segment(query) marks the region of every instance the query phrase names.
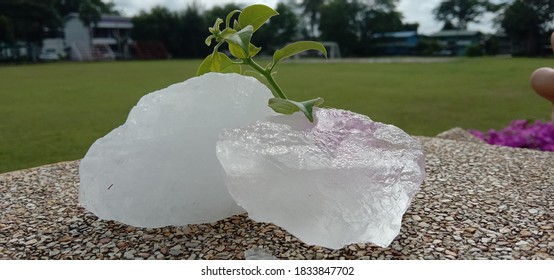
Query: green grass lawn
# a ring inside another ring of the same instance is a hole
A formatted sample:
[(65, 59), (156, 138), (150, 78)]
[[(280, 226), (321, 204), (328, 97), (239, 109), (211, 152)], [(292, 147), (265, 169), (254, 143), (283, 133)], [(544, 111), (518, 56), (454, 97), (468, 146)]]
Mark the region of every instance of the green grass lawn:
[[(479, 58), (475, 59), (461, 59), (450, 62), (427, 64), (423, 63), (401, 64), (324, 63), (320, 64), (285, 63), (279, 66), (277, 79), (290, 98), (298, 100), (310, 99), (319, 96), (325, 98), (327, 106), (347, 109), (367, 115), (375, 120), (393, 124), (402, 128), (411, 134), (431, 136), (453, 127), (485, 129), (503, 127), (513, 119), (539, 118), (547, 120), (550, 115), (550, 104), (533, 93), (529, 85), (529, 75), (535, 69), (542, 66), (553, 66), (554, 59)], [(165, 61), (106, 62), (90, 63), (55, 63), (39, 65), (0, 66), (0, 173), (55, 162), (82, 158), (91, 144), (97, 139), (124, 122), (129, 111), (143, 95), (193, 76), (200, 60), (171, 60)]]

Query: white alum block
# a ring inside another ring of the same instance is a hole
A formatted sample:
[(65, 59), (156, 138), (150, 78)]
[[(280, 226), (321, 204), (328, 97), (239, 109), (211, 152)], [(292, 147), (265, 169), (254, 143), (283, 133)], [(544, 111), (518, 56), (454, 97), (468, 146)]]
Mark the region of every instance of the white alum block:
[(217, 144), (217, 156), (226, 172), (229, 191), (238, 204), (248, 211), (249, 217), (255, 221), (273, 223), (282, 227), (306, 243), (336, 249), (352, 243), (372, 243), (384, 247), (388, 246), (399, 233), (402, 217), (425, 177), (425, 162), (421, 144), (397, 127), (372, 121), (366, 116), (343, 110), (314, 108), (315, 123), (310, 123), (302, 113), (296, 113), (291, 116), (279, 115), (244, 127), (225, 130)]
[(256, 79), (235, 74), (223, 74), (209, 73), (149, 94), (143, 97), (131, 111), (126, 122), (93, 144), (80, 164), (80, 184), (79, 203), (102, 219), (113, 220), (140, 227), (155, 227), (214, 222), (244, 211), (229, 195), (224, 182), (224, 173), (215, 155), (216, 142), (222, 129), (242, 126), (275, 114), (267, 105), (268, 99), (272, 97), (271, 92)]

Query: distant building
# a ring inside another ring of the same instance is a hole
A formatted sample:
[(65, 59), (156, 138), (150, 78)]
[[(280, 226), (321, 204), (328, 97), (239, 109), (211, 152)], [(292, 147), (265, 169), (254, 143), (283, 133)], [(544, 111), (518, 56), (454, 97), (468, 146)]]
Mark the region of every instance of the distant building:
[(430, 35), (429, 38), (434, 39), (438, 42), (442, 49), (441, 54), (446, 55), (450, 55), (461, 56), (465, 55), (469, 47), (476, 45), (481, 45), (483, 41), (483, 35), (480, 31), (457, 30), (444, 30)]
[(416, 53), (417, 46), (420, 41), (420, 37), (416, 31), (399, 31), (397, 32), (392, 32), (376, 33), (372, 35), (372, 39), (375, 41), (374, 46), (377, 54), (386, 55), (415, 55)]
[(132, 44), (130, 37), (130, 33), (133, 26), (130, 18), (110, 15), (102, 15), (100, 20), (95, 24), (87, 26), (81, 21), (77, 13), (71, 13), (65, 19), (65, 25), (64, 30), (65, 38), (65, 42), (68, 48), (71, 59), (80, 61), (87, 60), (113, 60), (117, 58), (126, 59), (130, 58), (130, 48)]
[(134, 58), (139, 59), (166, 59), (171, 57), (168, 51), (165, 47), (162, 42), (158, 41), (135, 41), (133, 45), (134, 53)]

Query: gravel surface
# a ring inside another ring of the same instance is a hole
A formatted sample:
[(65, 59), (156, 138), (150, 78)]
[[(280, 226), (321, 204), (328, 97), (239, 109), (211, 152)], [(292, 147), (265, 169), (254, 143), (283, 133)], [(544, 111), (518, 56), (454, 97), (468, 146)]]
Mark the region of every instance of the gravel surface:
[(425, 149), (427, 165), (427, 178), (404, 217), (400, 234), (388, 248), (381, 248), (368, 244), (354, 244), (337, 251), (305, 244), (275, 225), (253, 222), (245, 215), (234, 216), (216, 223), (152, 229), (137, 228), (110, 221), (99, 220), (93, 214), (78, 206), (78, 161), (61, 163), (8, 173), (0, 174), (0, 259), (244, 259), (244, 251), (257, 248), (264, 249), (280, 259), (554, 259), (554, 153), (518, 149), (461, 141), (420, 137)]
[(465, 141), (467, 142), (480, 143), (484, 144), (485, 142), (469, 133), (467, 130), (457, 127), (456, 127), (438, 134), (436, 137), (444, 139), (455, 140)]

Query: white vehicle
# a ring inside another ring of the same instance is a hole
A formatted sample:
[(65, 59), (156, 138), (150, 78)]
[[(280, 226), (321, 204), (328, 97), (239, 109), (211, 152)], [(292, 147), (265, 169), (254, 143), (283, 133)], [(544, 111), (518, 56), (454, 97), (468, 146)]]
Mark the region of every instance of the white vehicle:
[(63, 39), (44, 39), (43, 41), (43, 45), (41, 51), (39, 55), (39, 59), (49, 61), (59, 60), (64, 58), (66, 57), (65, 46)]
[(42, 48), (41, 52), (39, 55), (39, 59), (44, 60), (49, 60), (54, 61), (52, 60), (57, 60), (61, 59), (61, 58), (56, 49), (52, 48)]

